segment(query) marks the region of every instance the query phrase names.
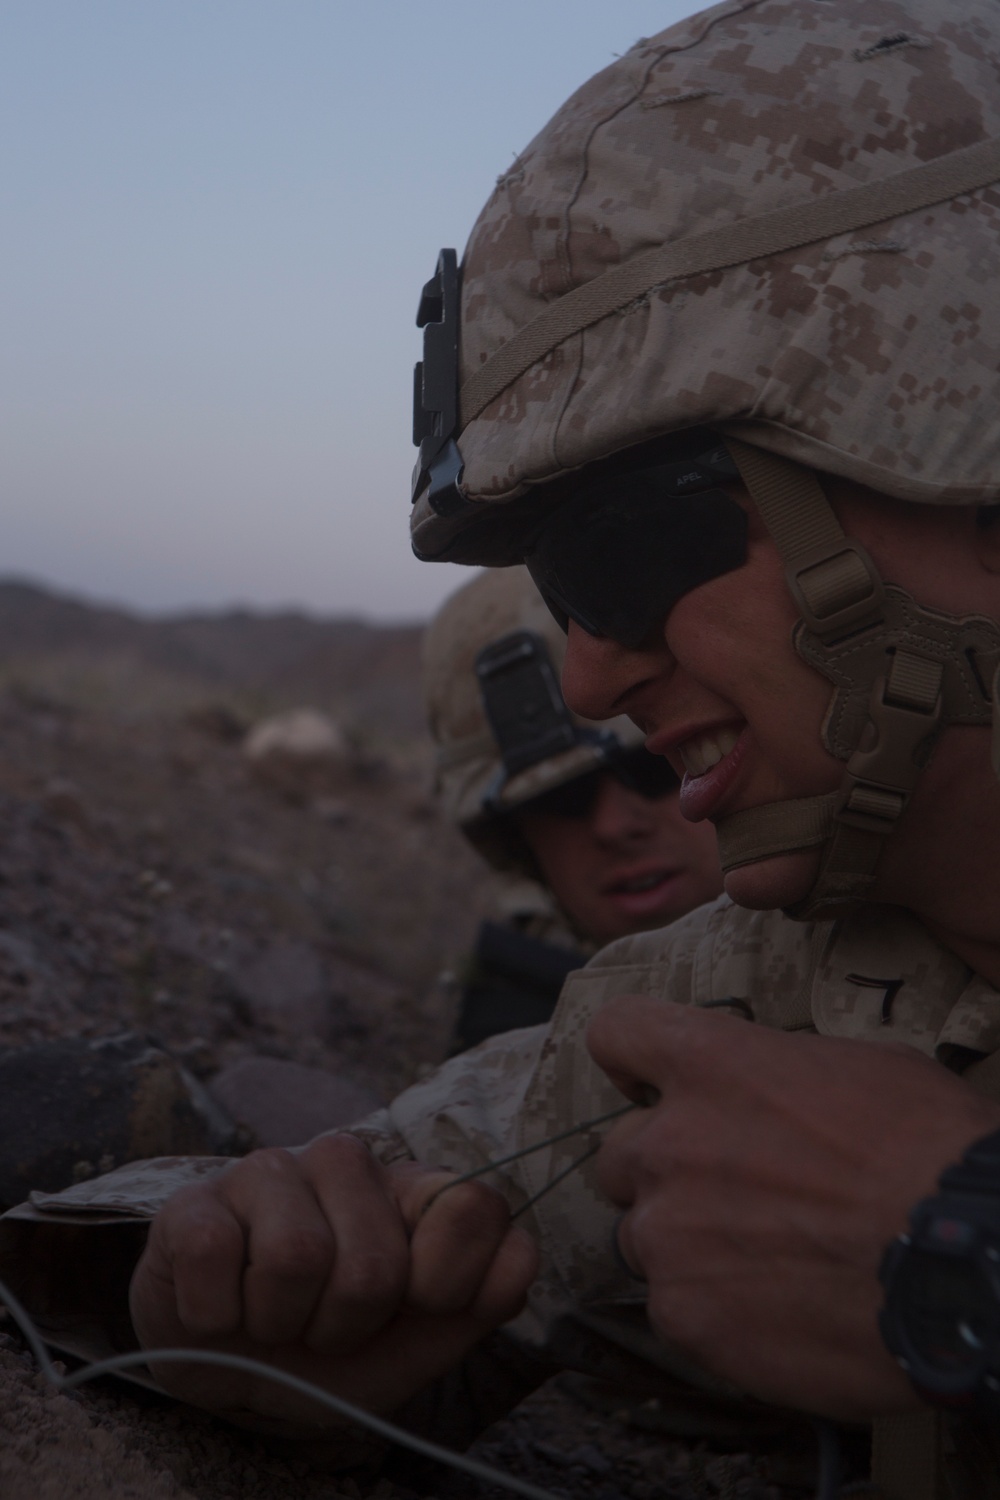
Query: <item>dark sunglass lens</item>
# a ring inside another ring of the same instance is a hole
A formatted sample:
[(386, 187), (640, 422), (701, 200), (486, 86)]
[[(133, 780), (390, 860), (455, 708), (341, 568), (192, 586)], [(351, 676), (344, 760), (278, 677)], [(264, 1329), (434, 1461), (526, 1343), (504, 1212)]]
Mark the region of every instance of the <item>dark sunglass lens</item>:
[(596, 771), (587, 773), (550, 790), (531, 800), (525, 807), (552, 816), (570, 819), (579, 819), (587, 817), (594, 807), (599, 789), (599, 777), (603, 773)]
[(746, 514), (726, 492), (710, 489), (691, 494), (670, 494), (659, 469), (625, 474), (618, 481), (602, 480), (564, 502), (550, 514), (525, 557), (528, 569), (560, 624), (570, 617), (591, 634), (613, 639), (636, 650), (685, 593), (743, 564), (746, 556)]
[(615, 776), (623, 786), (650, 800), (658, 799), (677, 791), (681, 782), (670, 764), (663, 757), (653, 755), (641, 747), (624, 754), (616, 760), (611, 768)]

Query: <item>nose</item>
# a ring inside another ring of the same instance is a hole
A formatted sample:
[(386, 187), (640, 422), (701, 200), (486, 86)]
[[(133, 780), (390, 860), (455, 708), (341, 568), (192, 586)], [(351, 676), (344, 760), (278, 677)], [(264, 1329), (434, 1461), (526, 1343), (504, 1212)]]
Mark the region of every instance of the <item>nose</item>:
[(666, 648), (661, 635), (655, 652), (645, 647), (631, 649), (607, 637), (596, 637), (589, 634), (575, 621), (570, 620), (562, 676), (563, 695), (569, 707), (583, 717), (596, 720), (607, 719), (629, 711), (628, 700), (640, 685), (663, 671)]
[(600, 778), (599, 790), (589, 817), (590, 832), (601, 844), (618, 846), (632, 845), (647, 838), (654, 826), (653, 804), (635, 792), (623, 786), (609, 773)]

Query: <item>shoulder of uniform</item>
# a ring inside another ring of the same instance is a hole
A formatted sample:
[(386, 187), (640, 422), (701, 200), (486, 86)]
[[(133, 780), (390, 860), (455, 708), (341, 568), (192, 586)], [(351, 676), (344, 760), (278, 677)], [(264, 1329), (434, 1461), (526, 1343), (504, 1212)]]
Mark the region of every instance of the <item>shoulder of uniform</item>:
[(616, 993), (650, 993), (682, 1003), (707, 1004), (734, 997), (747, 1002), (766, 1024), (782, 1024), (787, 1000), (806, 990), (813, 967), (817, 924), (796, 922), (779, 911), (753, 911), (737, 906), (724, 895), (664, 928), (618, 940), (601, 951), (586, 966), (570, 976), (563, 994), (566, 1006), (581, 1003), (585, 994), (595, 1000)]
[(586, 966), (588, 971), (595, 969), (643, 967), (666, 962), (694, 949), (707, 936), (739, 922), (742, 916), (749, 915), (733, 904), (729, 897), (723, 895), (700, 907), (665, 927), (635, 934), (616, 940), (599, 951)]

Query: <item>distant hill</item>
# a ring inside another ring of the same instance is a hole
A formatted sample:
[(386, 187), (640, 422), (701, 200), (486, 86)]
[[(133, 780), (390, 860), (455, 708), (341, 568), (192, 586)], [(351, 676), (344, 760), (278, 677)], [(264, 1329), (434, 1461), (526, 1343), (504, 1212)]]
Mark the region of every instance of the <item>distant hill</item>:
[(296, 611), (268, 613), (242, 609), (149, 618), (120, 609), (85, 602), (18, 579), (0, 580), (0, 674), (7, 682), (30, 683), (73, 700), (100, 679), (105, 700), (117, 697), (116, 685), (135, 696), (136, 682), (142, 683), (142, 703), (152, 707), (162, 693), (174, 701), (216, 696), (258, 702), (262, 708), (308, 702), (342, 711), (348, 707), (362, 724), (392, 732), (418, 732), (422, 725), (419, 668), (421, 626), (379, 626), (355, 619), (323, 618)]

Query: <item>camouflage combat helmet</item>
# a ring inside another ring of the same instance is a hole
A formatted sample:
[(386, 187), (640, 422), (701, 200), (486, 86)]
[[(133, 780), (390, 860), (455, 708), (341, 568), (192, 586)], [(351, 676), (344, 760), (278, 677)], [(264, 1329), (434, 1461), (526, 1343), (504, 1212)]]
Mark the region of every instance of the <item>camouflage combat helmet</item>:
[(575, 93), (499, 181), (472, 234), (460, 274), (446, 251), (420, 302), (426, 349), (416, 388), (413, 543), (418, 556), (503, 565), (524, 556), (531, 528), (564, 498), (575, 473), (639, 445), (698, 427), (721, 435), (779, 548), (801, 615), (795, 646), (835, 687), (823, 732), (825, 746), (847, 764), (838, 793), (749, 810), (718, 824), (724, 868), (791, 850), (823, 846), (821, 878), (798, 916), (838, 909), (868, 894), (883, 841), (904, 809), (936, 733), (947, 723), (989, 724), (1000, 646), (997, 622), (930, 611), (878, 576), (864, 550), (844, 535), (814, 471), (839, 476), (908, 502), (989, 505), (1000, 496), (1000, 300), (996, 295), (1000, 217), (1000, 13), (991, 0), (729, 0), (637, 45)]
[[(448, 598), (427, 629), (422, 653), (426, 717), (436, 748), (436, 790), (447, 816), (497, 869), (537, 872), (508, 814), (540, 795), (601, 767), (614, 752), (642, 745), (642, 734), (623, 716), (600, 726), (568, 713), (558, 682), (566, 640), (523, 567), (511, 567), (479, 575)], [(490, 694), (496, 684), (502, 694), (519, 666), (529, 674), (527, 695), (519, 693), (511, 736), (503, 701), (491, 703)], [(543, 715), (536, 714), (538, 693), (543, 694)]]

